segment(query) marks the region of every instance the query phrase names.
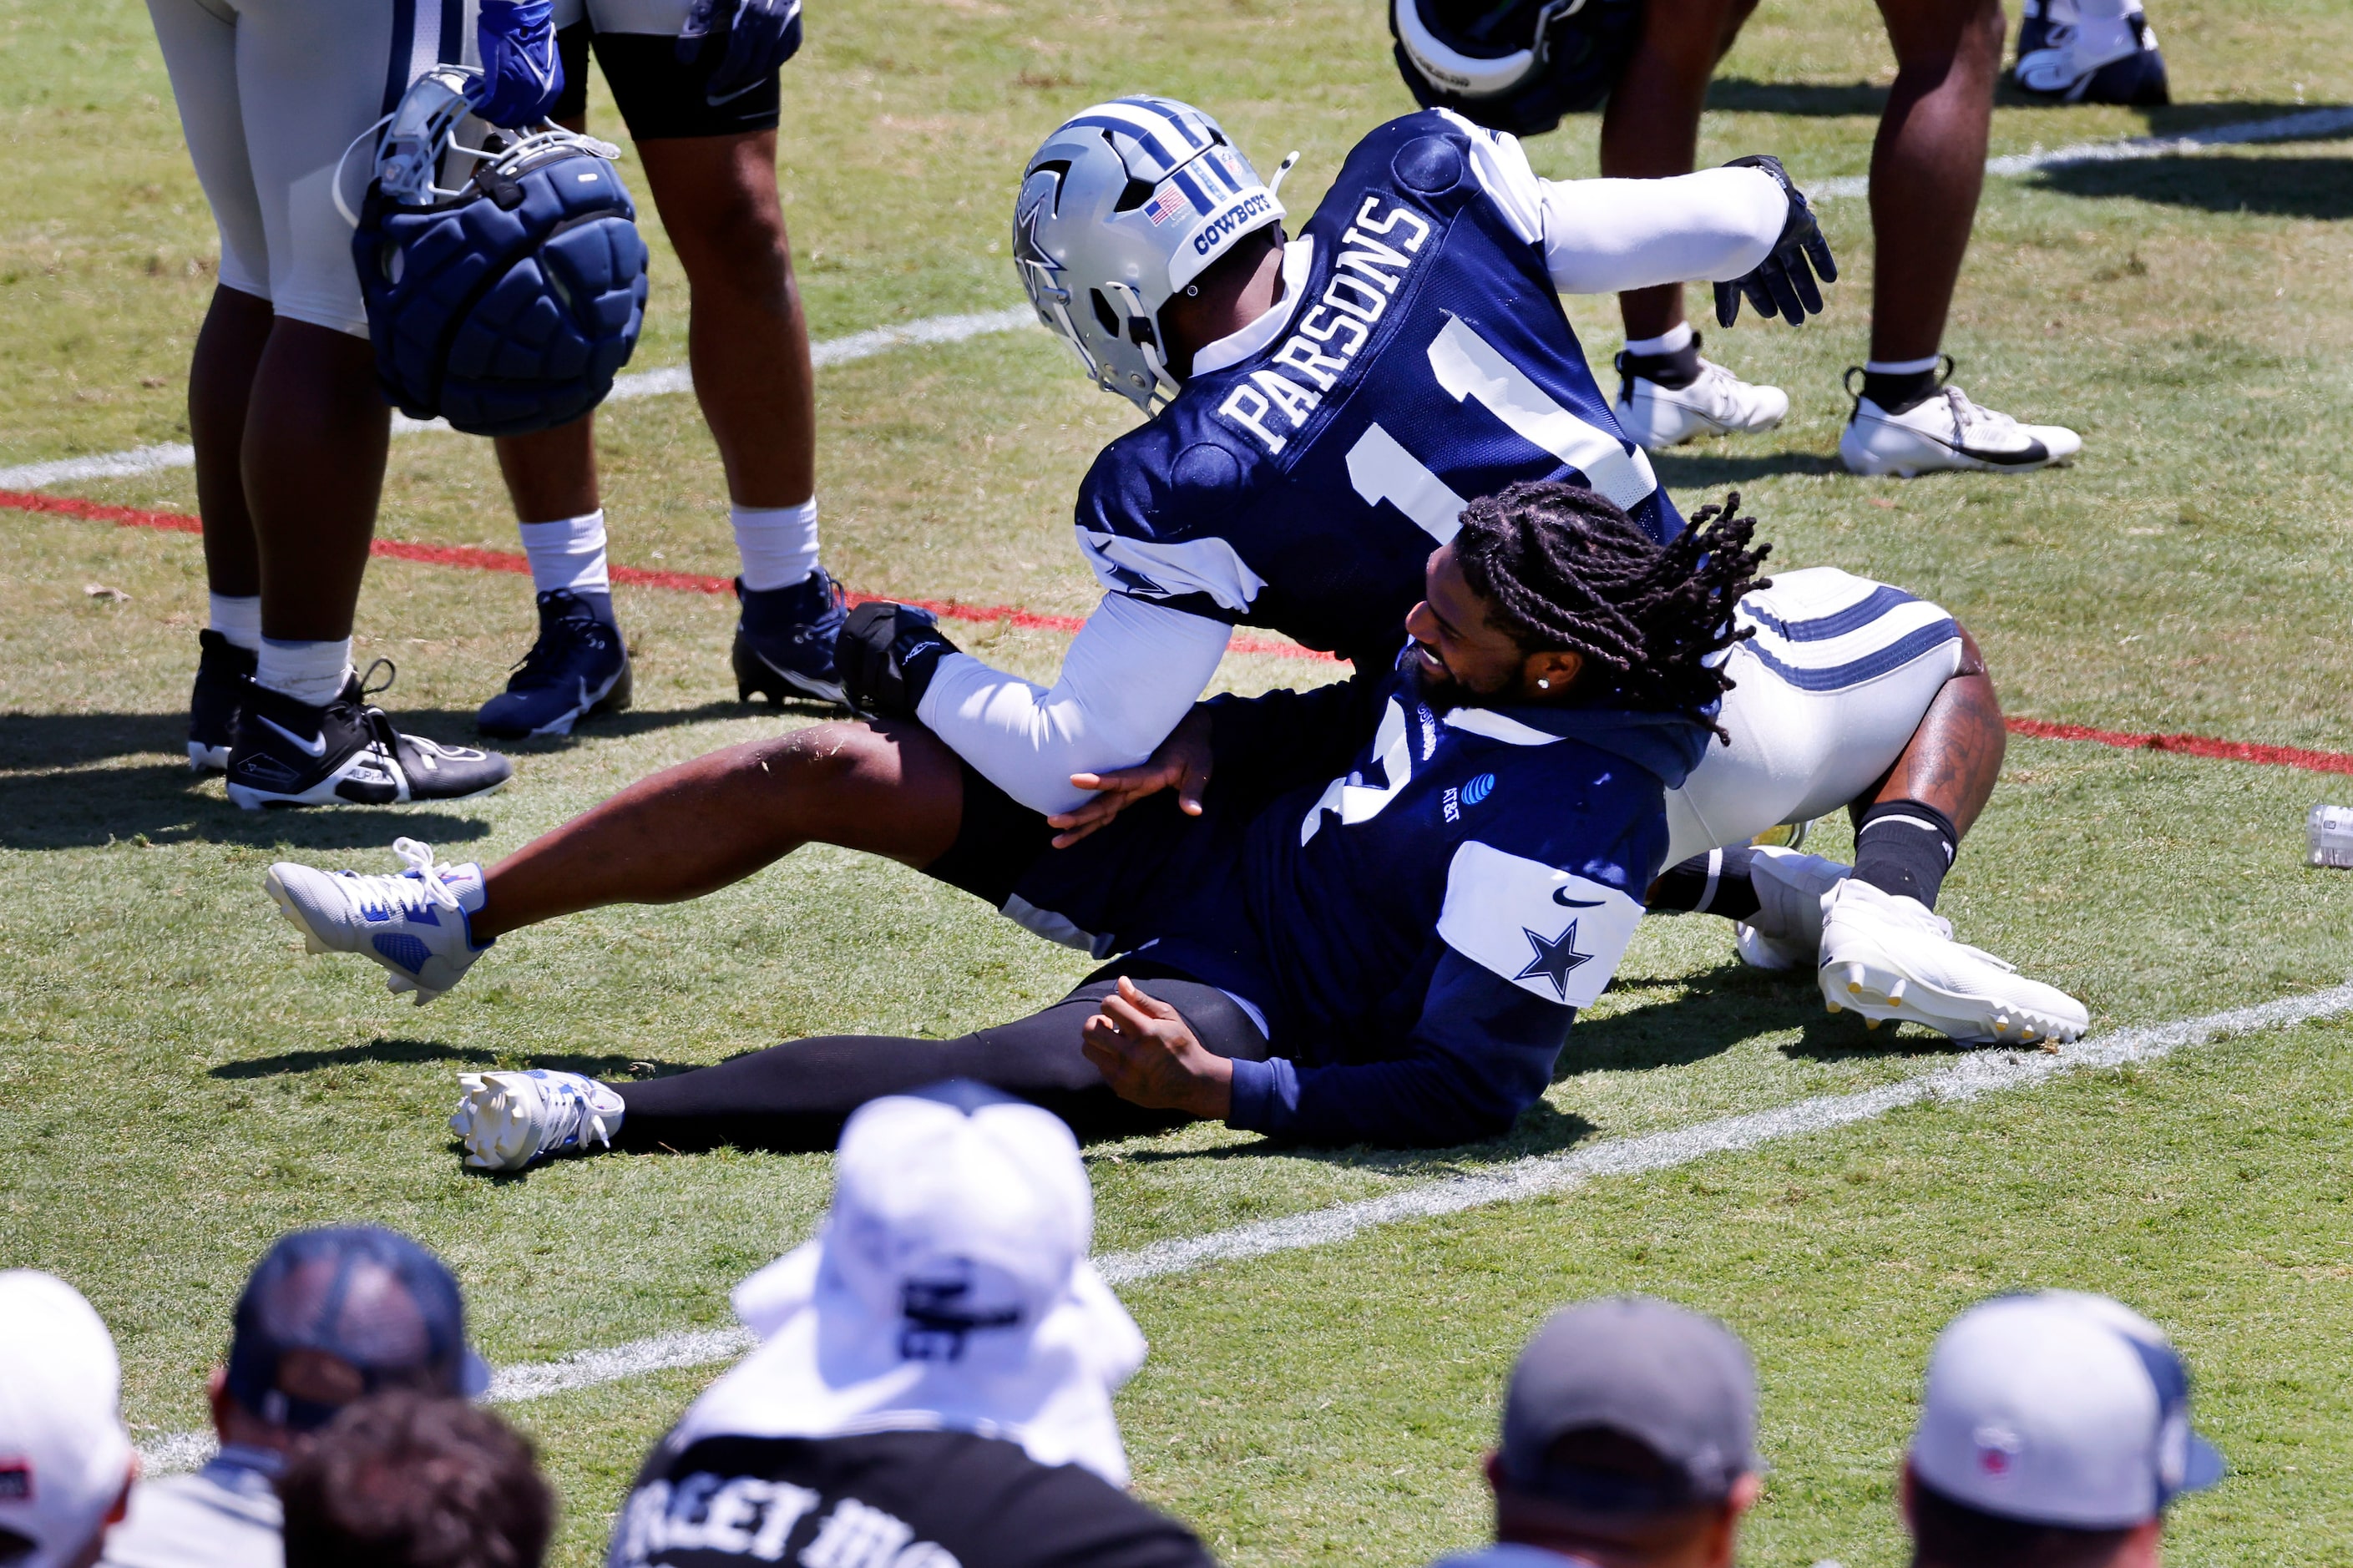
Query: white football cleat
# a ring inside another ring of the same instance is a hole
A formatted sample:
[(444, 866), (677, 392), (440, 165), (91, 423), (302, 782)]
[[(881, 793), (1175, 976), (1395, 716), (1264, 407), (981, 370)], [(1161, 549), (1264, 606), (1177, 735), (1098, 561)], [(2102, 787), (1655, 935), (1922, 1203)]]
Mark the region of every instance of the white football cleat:
[(411, 868), (399, 875), (369, 875), (348, 871), (325, 872), (292, 862), (276, 863), (267, 874), (264, 887), (286, 918), (303, 931), (307, 952), (362, 952), (388, 970), (387, 987), (394, 994), (413, 994), (419, 1006), (452, 988), (490, 943), (473, 942), (469, 917), (481, 909), (485, 895), (480, 865), (435, 866), (429, 847), (406, 837), (396, 840), (393, 848)]
[(1750, 881), (1760, 905), (1755, 916), (1736, 925), (1736, 946), (1740, 957), (1752, 967), (1778, 973), (1815, 966), (1820, 948), (1824, 898), (1852, 875), (1852, 867), (1824, 858), (1771, 846), (1756, 846), (1751, 853)]
[(1852, 1009), (1868, 1018), (1914, 1021), (1963, 1043), (2028, 1044), (2074, 1041), (2089, 1026), (2084, 1005), (2054, 987), (2018, 975), (2014, 966), (1983, 951), (1952, 941), (1950, 923), (1915, 900), (1888, 894), (1875, 886), (1850, 878), (1823, 900), (1824, 917), (1818, 975), (1829, 1010)]
[[(1947, 384), (1923, 401), (1900, 413), (1892, 413), (1856, 393), (1854, 411), (1840, 442), (1840, 456), (1845, 467), (1856, 475), (1915, 477), (1924, 473), (1948, 470), (1992, 472), (2026, 471), (2071, 463), (2084, 444), (2078, 433), (2062, 426), (2028, 425), (1975, 403), (1959, 388)], [(1850, 392), (1855, 373), (1849, 370)]]
[(460, 1100), (448, 1124), (464, 1143), (466, 1165), (494, 1172), (518, 1172), (543, 1156), (569, 1151), (587, 1152), (593, 1143), (608, 1149), (624, 1119), (624, 1103), (616, 1089), (579, 1074), (552, 1068), (460, 1075)]
[(1620, 353), (1621, 390), (1614, 411), (1626, 435), (1651, 452), (1662, 452), (1697, 437), (1763, 432), (1776, 427), (1788, 414), (1788, 395), (1778, 387), (1746, 383), (1720, 365), (1702, 357), (1697, 379), (1683, 388), (1669, 388), (1641, 376), (1625, 373)]

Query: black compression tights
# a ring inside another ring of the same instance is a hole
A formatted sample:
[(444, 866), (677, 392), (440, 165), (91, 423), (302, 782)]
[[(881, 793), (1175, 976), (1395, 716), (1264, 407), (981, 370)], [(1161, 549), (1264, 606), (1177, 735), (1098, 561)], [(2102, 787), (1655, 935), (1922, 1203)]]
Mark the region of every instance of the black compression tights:
[(789, 1152), (830, 1149), (848, 1113), (869, 1100), (955, 1078), (975, 1079), (1030, 1100), (1060, 1114), (1081, 1137), (1115, 1136), (1168, 1127), (1185, 1119), (1179, 1113), (1145, 1110), (1117, 1099), (1080, 1048), (1083, 1024), (1124, 973), (1152, 995), (1175, 1006), (1208, 1050), (1233, 1059), (1265, 1060), (1269, 1042), (1245, 1012), (1221, 991), (1192, 980), (1153, 976), (1140, 964), (1128, 964), (1092, 976), (1062, 1001), (1022, 1020), (944, 1041), (881, 1037), (824, 1037), (792, 1041), (693, 1071), (643, 1081), (614, 1083), (627, 1108), (616, 1145), (623, 1149), (682, 1151), (724, 1144)]

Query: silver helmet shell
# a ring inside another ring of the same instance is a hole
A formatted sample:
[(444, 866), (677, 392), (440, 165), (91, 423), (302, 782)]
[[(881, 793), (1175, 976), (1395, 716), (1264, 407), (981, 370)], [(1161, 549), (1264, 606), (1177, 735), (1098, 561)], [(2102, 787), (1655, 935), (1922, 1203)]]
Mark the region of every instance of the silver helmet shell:
[(1057, 127), (1029, 162), (1016, 205), (1012, 248), (1018, 273), (1042, 322), (1071, 345), (1085, 372), (1104, 390), (1116, 390), (1151, 415), (1180, 389), (1167, 370), (1161, 312), (1167, 301), (1243, 238), (1286, 216), (1276, 195), (1209, 115), (1189, 105), (1160, 97), (1134, 96), (1092, 106)]

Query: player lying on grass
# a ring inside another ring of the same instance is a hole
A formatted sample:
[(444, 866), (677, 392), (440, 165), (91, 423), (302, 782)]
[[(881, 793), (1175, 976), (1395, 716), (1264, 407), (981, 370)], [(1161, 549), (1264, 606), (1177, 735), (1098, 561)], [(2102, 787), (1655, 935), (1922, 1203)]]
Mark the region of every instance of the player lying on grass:
[[(1542, 1092), (1575, 1009), (1598, 996), (1622, 951), (1669, 839), (1662, 798), (1698, 760), (1733, 651), (1804, 608), (1777, 586), (1745, 598), (1753, 572), (1746, 520), (1660, 546), (1590, 490), (1545, 483), (1472, 504), (1456, 540), (1430, 561), (1428, 601), (1409, 620), (1414, 643), (1393, 670), (1316, 689), (1204, 703), (1147, 766), (1109, 778), (1089, 809), (1050, 819), (1009, 799), (917, 725), (829, 724), (732, 749), (660, 773), (492, 867), (435, 868), (417, 845), (406, 876), (331, 875), (281, 862), (267, 885), (313, 950), (366, 952), (422, 999), (449, 988), (500, 934), (609, 902), (675, 902), (733, 882), (813, 839), (888, 855), (983, 897), (1030, 929), (1103, 955), (1131, 954), (1034, 1018), (945, 1043), (853, 1037), (798, 1041), (678, 1078), (607, 1087), (565, 1073), (472, 1078), (457, 1123), (476, 1163), (507, 1169), (549, 1149), (617, 1134), (643, 1147), (718, 1142), (818, 1145), (856, 1103), (948, 1072), (975, 1077), (1050, 1105), (1083, 1126), (1133, 1123), (1119, 1101), (1309, 1141), (1440, 1144), (1499, 1133)], [(1981, 731), (2001, 731), (1989, 702), (1945, 701), (1937, 686), (1928, 721), (1895, 740), (1899, 775), (1940, 767), (1957, 806), (1990, 787)], [(1744, 890), (1755, 917), (1822, 918), (1798, 884), (1833, 879), (1826, 861), (1760, 855), (1715, 879), (1717, 906)], [(1978, 957), (1976, 970), (2000, 976), (2020, 1036), (2080, 1029), (2080, 1007)], [(1682, 908), (1707, 904), (1705, 881), (1688, 879)], [(1883, 984), (1884, 953), (1873, 947), (1862, 978)], [(1938, 611), (1941, 647), (1962, 636)]]
[(1724, 679), (1711, 658), (1736, 636), (1728, 613), (1755, 574), (1746, 519), (1661, 547), (1591, 492), (1546, 485), (1474, 506), (1456, 547), (1437, 554), (1409, 644), (1391, 670), (1316, 689), (1203, 705), (1216, 782), (1190, 814), (1161, 793), (1059, 848), (1049, 818), (1006, 797), (920, 727), (902, 721), (824, 724), (723, 752), (656, 775), (489, 868), (418, 867), (409, 877), (361, 877), (274, 866), (268, 887), (316, 948), (368, 952), (421, 994), (451, 986), (492, 939), (525, 925), (607, 903), (676, 901), (732, 883), (811, 840), (884, 854), (985, 898), (1031, 929), (1122, 961), (1037, 1016), (947, 1042), (871, 1038), (803, 1039), (675, 1078), (607, 1086), (562, 1073), (473, 1078), (458, 1121), (474, 1163), (504, 1168), (597, 1132), (645, 1148), (723, 1142), (821, 1148), (857, 1104), (956, 1074), (1039, 1101), (1088, 1129), (1134, 1124), (1134, 1108), (1176, 1112), (1308, 1142), (1446, 1144), (1500, 1134), (1544, 1090), (1576, 1008), (1598, 996), (1630, 937), (1667, 841), (1662, 795), (1698, 758)]
[[(1208, 115), (1167, 99), (1130, 98), (1092, 107), (1056, 129), (1032, 158), (1016, 203), (1015, 259), (1033, 304), (1093, 376), (1154, 416), (1105, 447), (1081, 487), (1077, 542), (1107, 592), (1046, 689), (953, 651), (922, 615), (877, 607), (855, 615), (837, 662), (866, 710), (917, 717), (979, 773), (1020, 803), (1050, 814), (1081, 809), (1088, 779), (1142, 763), (1183, 718), (1213, 674), (1235, 624), (1257, 625), (1384, 670), (1431, 551), (1452, 537), (1464, 500), (1522, 480), (1571, 479), (1599, 490), (1661, 542), (1684, 525), (1592, 378), (1558, 296), (1690, 278), (1715, 279), (1794, 323), (1821, 305), (1812, 271), (1834, 272), (1807, 204), (1773, 163), (1651, 181), (1549, 182), (1535, 177), (1515, 141), (1434, 110), (1382, 125), (1356, 146), (1299, 240), (1284, 242), (1282, 205)], [(1844, 868), (1793, 858), (1767, 869), (1768, 906), (1743, 953), (1776, 967), (1816, 963), (1831, 1001), (1971, 1038), (2080, 1030), (2084, 1015), (1950, 938), (1931, 911), (1939, 879), (1997, 776), (2003, 736), (1983, 661), (1947, 615), (1892, 588), (1823, 570), (1784, 574), (1726, 669), (1735, 681), (1718, 721), (1727, 737), (1669, 797), (1670, 865), (1855, 802), (1864, 812), (1866, 872), (1840, 892), (1827, 941), (1818, 902)], [(1704, 867), (1664, 891), (1747, 899)], [(1890, 773), (1919, 731), (1923, 762)]]

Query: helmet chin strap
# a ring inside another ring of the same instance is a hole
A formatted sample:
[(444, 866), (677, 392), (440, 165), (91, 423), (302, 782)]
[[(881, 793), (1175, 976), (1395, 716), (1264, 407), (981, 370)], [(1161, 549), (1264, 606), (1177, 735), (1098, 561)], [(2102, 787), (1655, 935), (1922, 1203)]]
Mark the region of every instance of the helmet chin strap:
[(1293, 150), (1282, 162), (1266, 184), (1270, 197), (1278, 195), (1280, 186), (1288, 174), (1300, 161), (1302, 155), (1299, 150)]

